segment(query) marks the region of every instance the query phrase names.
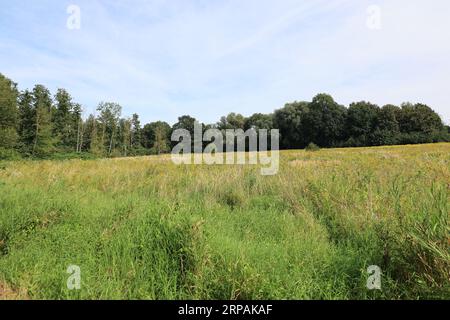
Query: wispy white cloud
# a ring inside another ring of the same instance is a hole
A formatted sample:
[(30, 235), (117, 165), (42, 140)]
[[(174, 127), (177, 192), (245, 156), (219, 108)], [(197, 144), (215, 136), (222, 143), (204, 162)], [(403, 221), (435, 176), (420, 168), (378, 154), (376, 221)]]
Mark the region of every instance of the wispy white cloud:
[(68, 2), (45, 0), (34, 2), (19, 0), (4, 5), (0, 15), (0, 70), (18, 82), (21, 88), (31, 87), (36, 83), (47, 84), (53, 91), (58, 87), (65, 87), (91, 112), (100, 100), (114, 100), (123, 104), (126, 115), (137, 111), (145, 121), (159, 119), (174, 122), (179, 115), (190, 114), (206, 122), (214, 121), (224, 114), (234, 111), (250, 114), (254, 112), (269, 112), (289, 101), (309, 99), (318, 92), (330, 92), (339, 102), (347, 104), (354, 100), (369, 99), (378, 104), (397, 103), (408, 100), (428, 103), (450, 123), (450, 99), (446, 88), (450, 82), (450, 72), (448, 31), (450, 27), (450, 3), (445, 0), (427, 2), (418, 0), (374, 1), (382, 10), (382, 29), (377, 31), (366, 28), (367, 8), (373, 1), (331, 0), (304, 1), (296, 0), (198, 1), (174, 0), (95, 1), (73, 0), (81, 9), (81, 30), (71, 31), (66, 28)]

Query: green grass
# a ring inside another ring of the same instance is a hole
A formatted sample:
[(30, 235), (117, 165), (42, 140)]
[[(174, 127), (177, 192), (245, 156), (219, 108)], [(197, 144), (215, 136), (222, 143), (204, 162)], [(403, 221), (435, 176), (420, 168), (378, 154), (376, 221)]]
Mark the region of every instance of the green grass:
[[(449, 221), (450, 143), (418, 146), (322, 150), (316, 152), (282, 151), (279, 175), (261, 177), (259, 168), (254, 166), (175, 166), (168, 156), (104, 160), (88, 160), (4, 162), (0, 164), (0, 298), (63, 299), (431, 299), (450, 299), (450, 232)], [(367, 268), (377, 264), (383, 271), (381, 292), (366, 289)], [(66, 286), (68, 265), (81, 266), (82, 290), (69, 291)]]

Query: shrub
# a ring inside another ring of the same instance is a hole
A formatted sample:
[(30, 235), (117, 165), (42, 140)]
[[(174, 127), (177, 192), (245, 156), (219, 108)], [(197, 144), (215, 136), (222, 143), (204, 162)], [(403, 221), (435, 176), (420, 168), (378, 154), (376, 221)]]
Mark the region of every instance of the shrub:
[(21, 158), (19, 153), (16, 151), (12, 149), (10, 149), (0, 148), (0, 160), (17, 160)]
[(320, 147), (313, 143), (310, 143), (306, 148), (306, 149), (304, 150), (313, 152), (315, 151), (319, 151), (320, 149)]

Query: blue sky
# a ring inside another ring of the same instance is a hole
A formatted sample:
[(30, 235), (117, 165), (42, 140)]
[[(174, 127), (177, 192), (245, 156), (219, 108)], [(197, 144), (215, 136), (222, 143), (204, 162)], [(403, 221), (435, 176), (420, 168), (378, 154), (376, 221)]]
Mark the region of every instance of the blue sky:
[[(379, 1), (349, 0), (174, 0), (96, 1), (0, 0), (0, 72), (18, 82), (20, 89), (30, 88), (37, 83), (44, 84), (54, 92), (60, 87), (66, 88), (77, 102), (83, 103), (86, 114), (92, 112), (100, 101), (114, 101), (123, 105), (123, 115), (139, 114), (144, 122), (163, 120), (174, 123), (179, 115), (189, 114), (208, 124), (233, 111), (248, 115), (257, 112), (270, 112), (293, 100), (309, 100), (317, 93), (328, 92), (342, 105), (365, 99), (380, 105), (407, 101), (428, 103), (450, 124), (450, 0), (397, 0)], [(73, 31), (67, 28), (67, 7), (73, 3), (81, 9), (81, 28)], [(367, 10), (373, 4), (380, 8), (380, 29), (368, 28), (367, 21), (373, 14)]]

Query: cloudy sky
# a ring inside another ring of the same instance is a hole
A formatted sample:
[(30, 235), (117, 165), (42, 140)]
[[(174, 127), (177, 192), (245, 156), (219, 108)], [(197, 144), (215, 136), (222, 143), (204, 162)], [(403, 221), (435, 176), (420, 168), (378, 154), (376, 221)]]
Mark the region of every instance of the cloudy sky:
[[(58, 0), (0, 0), (0, 72), (18, 82), (20, 89), (30, 88), (38, 82), (54, 91), (60, 87), (66, 88), (78, 102), (83, 103), (86, 113), (92, 112), (100, 101), (114, 101), (122, 104), (124, 116), (139, 113), (143, 122), (162, 120), (174, 123), (179, 115), (189, 114), (204, 122), (215, 122), (221, 116), (233, 111), (248, 115), (257, 112), (270, 112), (293, 100), (310, 100), (316, 93), (328, 92), (339, 102), (344, 104), (365, 99), (380, 105), (407, 101), (428, 103), (450, 124), (450, 1), (446, 0), (307, 0), (160, 0), (110, 1), (74, 0), (69, 2)], [(80, 7), (80, 29), (67, 28), (76, 25), (67, 10), (71, 4)]]

